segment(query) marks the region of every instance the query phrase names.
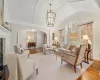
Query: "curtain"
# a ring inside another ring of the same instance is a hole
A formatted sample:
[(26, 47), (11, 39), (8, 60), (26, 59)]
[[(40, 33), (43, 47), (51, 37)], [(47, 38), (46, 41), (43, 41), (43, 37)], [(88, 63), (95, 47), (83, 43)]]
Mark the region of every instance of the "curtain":
[(83, 35), (88, 35), (88, 37), (91, 43), (92, 43), (93, 38), (92, 34), (93, 35), (92, 27), (92, 23), (90, 23), (80, 26), (82, 27), (81, 32), (81, 40), (83, 37)]
[[(87, 35), (89, 39), (88, 42), (90, 44), (90, 48), (92, 49), (93, 43), (92, 44), (93, 40), (93, 30), (92, 23), (87, 23), (89, 24), (85, 24), (80, 26), (81, 28), (81, 40), (82, 42), (83, 35)], [(93, 58), (93, 52), (91, 51), (91, 53), (89, 55), (89, 59)], [(83, 43), (84, 43), (84, 42), (83, 41)], [(89, 47), (88, 46), (88, 48), (89, 48)]]

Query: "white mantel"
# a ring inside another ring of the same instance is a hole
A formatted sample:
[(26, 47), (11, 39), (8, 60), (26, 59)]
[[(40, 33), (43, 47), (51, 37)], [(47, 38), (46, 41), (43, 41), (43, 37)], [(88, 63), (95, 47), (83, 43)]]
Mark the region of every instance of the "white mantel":
[(3, 26), (0, 26), (0, 38), (5, 38), (5, 51), (3, 52), (8, 53), (10, 53), (11, 50), (10, 47), (11, 49), (10, 44), (10, 31), (6, 30), (8, 29), (3, 28)]

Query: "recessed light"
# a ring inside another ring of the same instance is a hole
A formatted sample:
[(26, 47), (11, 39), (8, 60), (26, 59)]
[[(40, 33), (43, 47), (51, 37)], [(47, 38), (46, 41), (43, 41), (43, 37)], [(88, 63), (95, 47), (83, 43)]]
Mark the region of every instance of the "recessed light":
[(32, 31), (37, 31), (33, 29), (32, 29)]

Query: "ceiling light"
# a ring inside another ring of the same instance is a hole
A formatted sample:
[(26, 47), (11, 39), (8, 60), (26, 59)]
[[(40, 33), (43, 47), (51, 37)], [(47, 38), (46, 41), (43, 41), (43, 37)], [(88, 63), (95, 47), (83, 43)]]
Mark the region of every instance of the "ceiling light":
[(37, 31), (33, 29), (32, 29), (32, 31)]
[(51, 6), (52, 4), (50, 2), (50, 10), (47, 10), (46, 18), (46, 22), (48, 27), (53, 27), (55, 23), (56, 14), (54, 10), (51, 10)]

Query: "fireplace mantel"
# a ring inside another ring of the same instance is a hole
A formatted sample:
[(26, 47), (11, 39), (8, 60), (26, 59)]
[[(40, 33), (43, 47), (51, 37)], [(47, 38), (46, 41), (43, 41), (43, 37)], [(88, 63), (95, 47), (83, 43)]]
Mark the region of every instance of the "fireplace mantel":
[(0, 25), (0, 30), (5, 31), (3, 32), (9, 33), (10, 31), (5, 28), (4, 27)]
[(0, 26), (0, 38), (4, 38), (5, 40), (5, 53), (9, 53), (11, 51), (11, 47), (8, 46), (11, 46), (10, 42), (11, 44), (10, 38), (10, 34), (11, 32), (7, 30), (2, 26)]

